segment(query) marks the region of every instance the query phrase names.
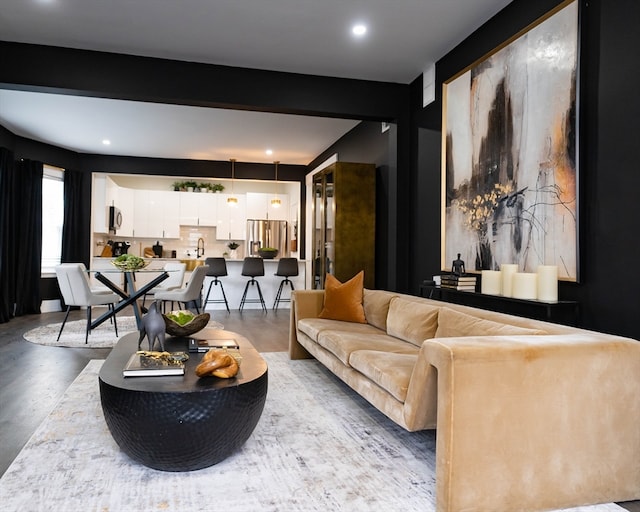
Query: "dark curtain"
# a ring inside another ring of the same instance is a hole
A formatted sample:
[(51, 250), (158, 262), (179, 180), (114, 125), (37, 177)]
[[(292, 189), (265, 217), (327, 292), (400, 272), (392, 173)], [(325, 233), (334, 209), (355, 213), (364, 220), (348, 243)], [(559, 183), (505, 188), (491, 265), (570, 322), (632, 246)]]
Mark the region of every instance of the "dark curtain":
[(11, 152), (4, 150), (0, 156), (0, 178), (1, 218), (2, 232), (0, 236), (1, 257), (0, 266), (0, 284), (2, 300), (0, 307), (0, 321), (7, 322), (11, 317), (40, 312), (41, 294), (40, 290), (42, 239), (42, 187), (43, 163), (29, 160), (13, 161), (13, 156)]
[(90, 229), (91, 211), (91, 173), (71, 170), (64, 170), (64, 219), (62, 237), (62, 247), (61, 262), (81, 262), (90, 268), (90, 239), (91, 233)]
[(21, 160), (16, 163), (16, 178), (17, 185), (15, 211), (16, 247), (17, 258), (15, 270), (16, 286), (16, 303), (15, 316), (21, 316), (27, 314), (40, 313), (41, 300), (41, 289), (40, 285), (41, 275), (42, 247), (42, 195), (43, 163), (30, 160)]
[(13, 315), (15, 300), (15, 281), (12, 277), (12, 271), (15, 267), (15, 260), (14, 253), (11, 249), (15, 236), (13, 227), (14, 223), (11, 211), (12, 204), (11, 197), (14, 189), (13, 180), (15, 176), (14, 169), (14, 154), (6, 148), (0, 148), (0, 323), (8, 322)]

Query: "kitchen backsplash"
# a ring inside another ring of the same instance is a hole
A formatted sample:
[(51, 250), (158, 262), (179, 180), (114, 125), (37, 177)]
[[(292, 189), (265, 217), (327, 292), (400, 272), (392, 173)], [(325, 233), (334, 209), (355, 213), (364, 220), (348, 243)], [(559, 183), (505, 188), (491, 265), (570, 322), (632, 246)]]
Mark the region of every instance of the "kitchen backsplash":
[[(145, 248), (150, 248), (158, 242), (163, 246), (163, 258), (172, 258), (172, 251), (176, 251), (176, 257), (182, 259), (196, 257), (198, 241), (201, 237), (204, 242), (204, 257), (219, 257), (231, 252), (227, 246), (228, 242), (216, 240), (216, 227), (200, 227), (180, 226), (180, 239), (171, 239), (163, 240), (112, 236), (108, 237), (100, 234), (95, 234), (94, 256), (100, 256), (104, 247), (109, 240), (127, 242), (131, 244), (127, 253), (143, 257)], [(237, 241), (240, 245), (236, 250), (236, 258), (244, 258), (245, 241)]]

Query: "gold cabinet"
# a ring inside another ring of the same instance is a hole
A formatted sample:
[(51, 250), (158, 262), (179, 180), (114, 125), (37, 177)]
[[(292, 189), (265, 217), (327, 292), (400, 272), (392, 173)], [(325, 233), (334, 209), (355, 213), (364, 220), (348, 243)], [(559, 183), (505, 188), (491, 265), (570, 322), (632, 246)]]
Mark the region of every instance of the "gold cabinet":
[(332, 273), (341, 283), (351, 278), (360, 271), (364, 269), (365, 288), (375, 288), (375, 206), (376, 170), (374, 164), (335, 162), (313, 176), (313, 201), (312, 206), (313, 288), (323, 289), (326, 273)]

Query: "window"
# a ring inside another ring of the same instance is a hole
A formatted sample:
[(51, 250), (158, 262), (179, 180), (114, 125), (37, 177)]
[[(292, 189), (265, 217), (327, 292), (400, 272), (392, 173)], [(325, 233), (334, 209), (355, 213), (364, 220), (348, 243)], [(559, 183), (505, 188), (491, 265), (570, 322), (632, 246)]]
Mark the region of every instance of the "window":
[(53, 273), (56, 265), (60, 264), (61, 260), (62, 238), (62, 233), (64, 214), (64, 170), (44, 165), (43, 173), (42, 206), (42, 249), (41, 272), (43, 274)]

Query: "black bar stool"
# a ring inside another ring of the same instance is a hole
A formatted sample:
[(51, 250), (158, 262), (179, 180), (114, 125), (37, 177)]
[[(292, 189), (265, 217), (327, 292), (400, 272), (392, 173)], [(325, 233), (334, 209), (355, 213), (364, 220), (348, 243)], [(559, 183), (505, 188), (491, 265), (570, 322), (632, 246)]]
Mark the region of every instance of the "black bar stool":
[[(245, 304), (248, 303), (260, 303), (265, 313), (267, 311), (259, 283), (255, 278), (258, 276), (264, 276), (264, 263), (262, 257), (245, 257), (244, 260), (241, 275), (252, 277), (246, 284), (240, 304), (239, 310), (242, 311)], [(250, 285), (255, 285), (258, 291), (259, 299), (247, 299), (246, 297)]]
[[(226, 261), (224, 257), (209, 257), (211, 258), (206, 258), (205, 263), (209, 268), (207, 276), (215, 278), (210, 282), (203, 306), (203, 312), (206, 307), (207, 303), (224, 303), (228, 312), (230, 312), (228, 303), (222, 282), (218, 278), (228, 275), (227, 270)], [(223, 299), (213, 299), (209, 300), (209, 296), (213, 285), (219, 285), (222, 292)]]
[(289, 284), (291, 292), (295, 289), (293, 284), (289, 277), (295, 276), (299, 276), (298, 263), (297, 258), (280, 258), (275, 275), (285, 277), (280, 284), (274, 302), (273, 309), (276, 311), (280, 302), (290, 302), (290, 298), (282, 298), (282, 292), (285, 284)]

